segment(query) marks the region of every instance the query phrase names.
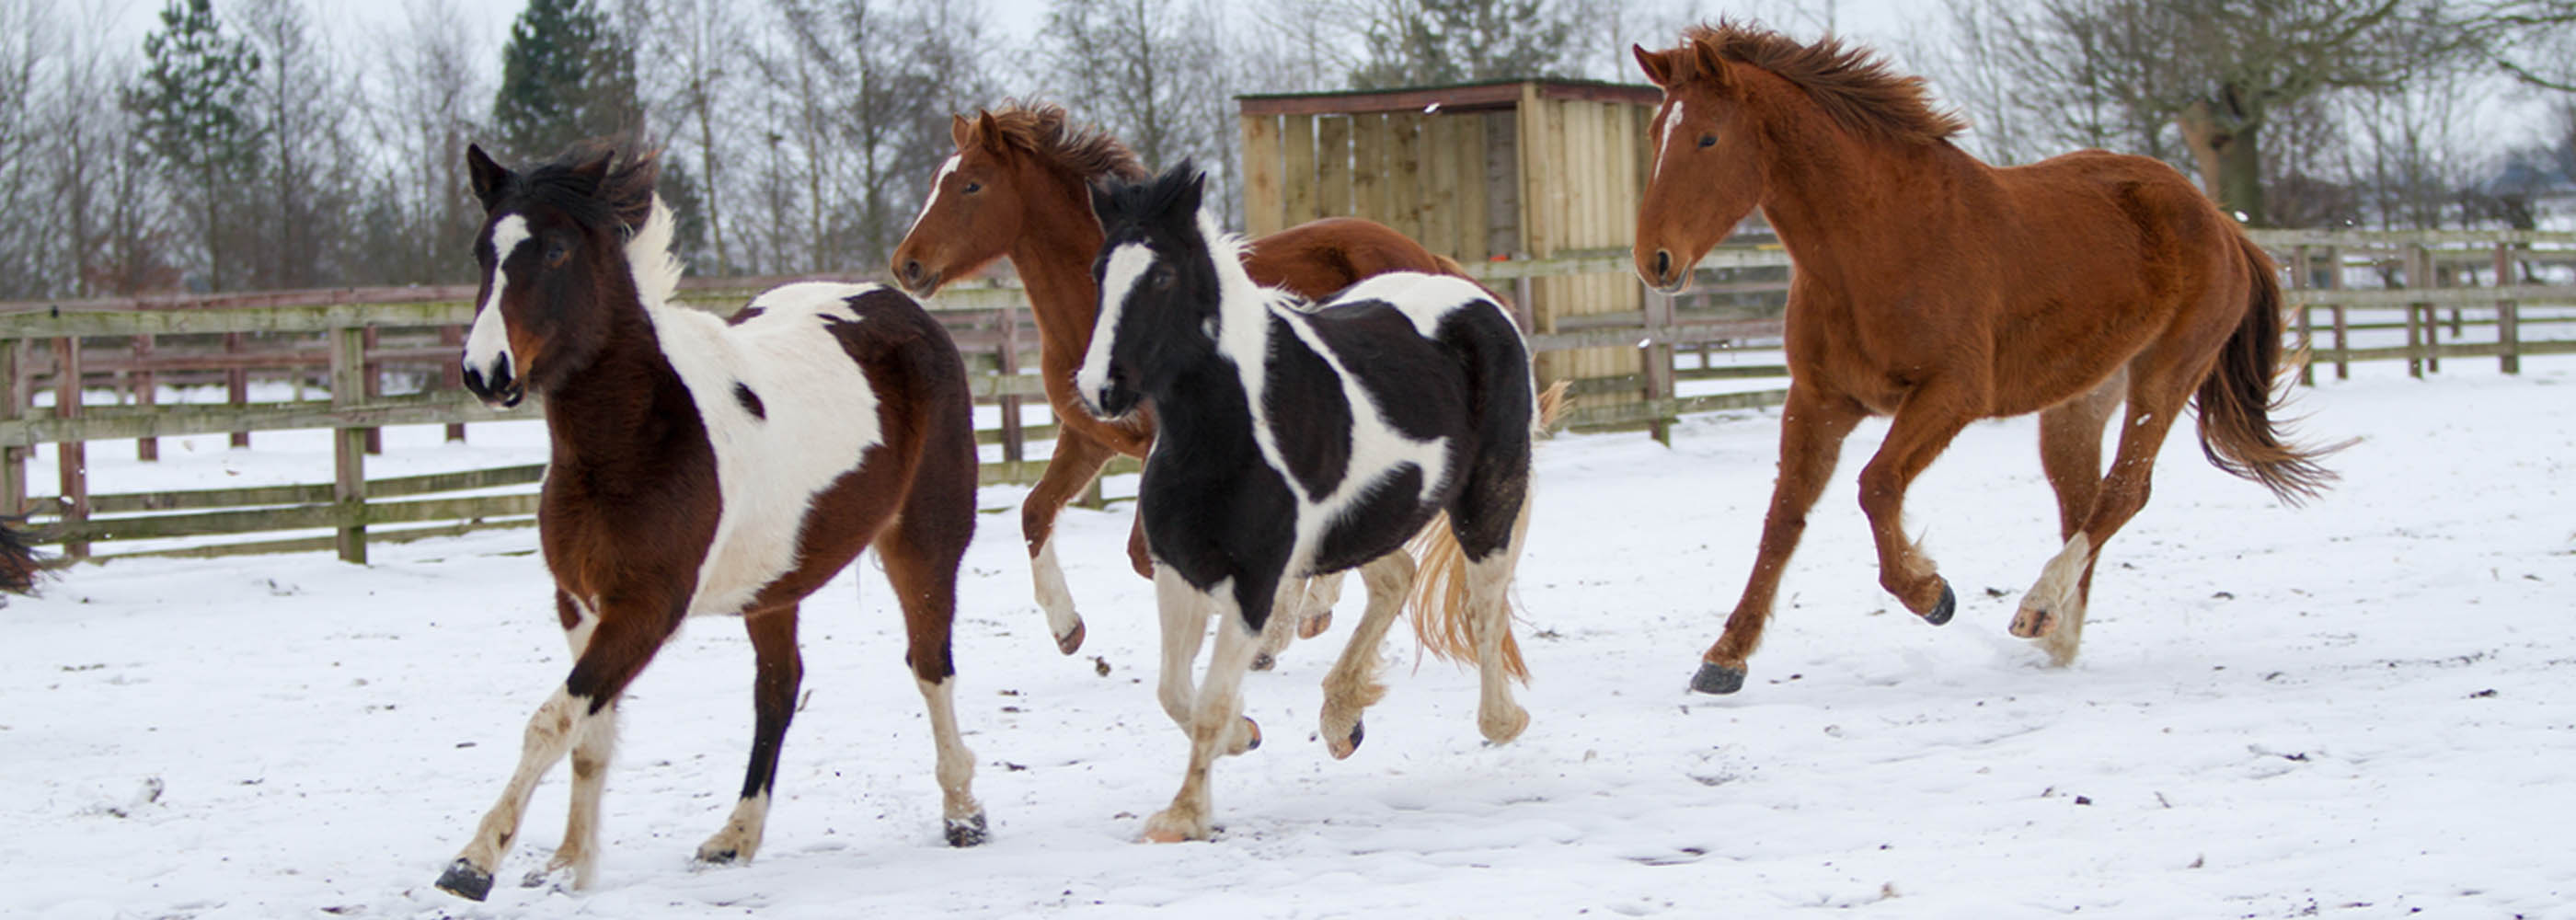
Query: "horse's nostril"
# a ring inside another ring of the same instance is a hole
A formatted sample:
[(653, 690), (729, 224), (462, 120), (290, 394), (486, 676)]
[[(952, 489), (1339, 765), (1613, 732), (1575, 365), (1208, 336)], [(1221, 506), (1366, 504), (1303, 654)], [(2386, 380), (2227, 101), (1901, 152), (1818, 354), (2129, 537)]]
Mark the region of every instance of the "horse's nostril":
[(922, 265), (918, 260), (906, 260), (901, 269), (901, 274), (908, 283), (918, 284), (922, 281), (924, 272)]
[(1659, 280), (1667, 279), (1671, 273), (1671, 266), (1672, 260), (1669, 251), (1658, 249), (1655, 254), (1655, 274)]

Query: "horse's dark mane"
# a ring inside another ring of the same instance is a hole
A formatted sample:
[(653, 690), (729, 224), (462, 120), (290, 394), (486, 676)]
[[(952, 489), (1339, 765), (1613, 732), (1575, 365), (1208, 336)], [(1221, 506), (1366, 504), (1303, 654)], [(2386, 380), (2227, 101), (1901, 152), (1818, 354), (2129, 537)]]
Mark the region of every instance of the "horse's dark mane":
[[(586, 229), (613, 229), (630, 236), (643, 227), (651, 212), (658, 172), (658, 151), (615, 140), (595, 139), (575, 142), (554, 160), (516, 175), (514, 191), (542, 205), (559, 211)], [(580, 170), (604, 157), (610, 159), (605, 173), (595, 182)]]
[[(1133, 179), (1107, 182), (1101, 186), (1116, 214), (1131, 221), (1168, 211), (1183, 194), (1197, 187), (1203, 176), (1192, 162), (1186, 159), (1158, 176), (1147, 178), (1141, 174)], [(1188, 218), (1195, 221), (1195, 213)]]
[(1135, 183), (1152, 176), (1131, 150), (1099, 127), (1077, 124), (1066, 110), (1059, 105), (1008, 100), (1001, 107), (985, 112), (995, 121), (1003, 141), (1047, 158), (1061, 168), (1086, 181), (1108, 177)]
[[(1905, 142), (1928, 143), (1954, 135), (1967, 127), (1956, 113), (1933, 109), (1921, 77), (1899, 74), (1872, 50), (1848, 45), (1831, 35), (1805, 45), (1768, 28), (1722, 19), (1715, 24), (1694, 26), (1685, 31), (1685, 41), (1703, 47), (1723, 59), (1741, 62), (1768, 71), (1801, 88), (1837, 122), (1850, 129)], [(1676, 62), (1685, 77), (1691, 68), (1690, 55), (1679, 55)]]

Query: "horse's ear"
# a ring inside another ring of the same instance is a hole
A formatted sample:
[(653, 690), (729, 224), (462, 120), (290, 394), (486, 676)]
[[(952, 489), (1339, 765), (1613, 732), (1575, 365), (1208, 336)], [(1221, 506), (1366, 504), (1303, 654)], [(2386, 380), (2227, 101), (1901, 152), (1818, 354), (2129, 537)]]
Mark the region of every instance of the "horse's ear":
[(969, 146), (972, 140), (972, 124), (965, 119), (962, 115), (952, 114), (951, 135), (953, 143), (958, 150), (963, 151)]
[(502, 189), (511, 177), (510, 172), (490, 158), (478, 145), (470, 144), (466, 153), (471, 189), (478, 199), (488, 210), (496, 204)]
[(1696, 68), (1718, 89), (1727, 89), (1731, 87), (1730, 72), (1725, 61), (1711, 45), (1700, 41), (1686, 42), (1686, 47), (1693, 56)]
[(1086, 183), (1089, 192), (1093, 213), (1103, 228), (1109, 227), (1118, 216), (1119, 209), (1116, 195), (1110, 187), (1099, 181)]
[(1173, 213), (1181, 215), (1186, 219), (1195, 222), (1202, 207), (1207, 177), (1205, 173), (1197, 169), (1191, 160), (1185, 158), (1174, 170), (1186, 177), (1174, 200)]
[(591, 192), (595, 194), (606, 177), (610, 167), (618, 152), (613, 146), (599, 151), (588, 159), (570, 168), (567, 172), (571, 175), (584, 181), (590, 188)]
[(1632, 44), (1632, 53), (1649, 81), (1659, 87), (1669, 86), (1671, 81), (1671, 63), (1663, 53), (1647, 50), (1640, 45)]
[(975, 134), (988, 149), (996, 153), (1004, 152), (1004, 134), (996, 119), (989, 111), (981, 111), (975, 127)]

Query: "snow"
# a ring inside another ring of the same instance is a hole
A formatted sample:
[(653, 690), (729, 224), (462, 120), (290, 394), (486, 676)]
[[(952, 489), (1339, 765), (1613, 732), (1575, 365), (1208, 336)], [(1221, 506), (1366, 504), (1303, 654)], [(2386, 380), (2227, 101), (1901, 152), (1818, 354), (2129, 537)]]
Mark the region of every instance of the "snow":
[[(1332, 634), (1293, 647), (1245, 690), (1269, 743), (1216, 767), (1217, 840), (1169, 847), (1131, 842), (1177, 785), (1187, 743), (1153, 701), (1151, 592), (1123, 559), (1127, 508), (1068, 512), (1059, 525), (1066, 569), (1093, 629), (1079, 659), (1058, 657), (1032, 602), (1014, 514), (985, 514), (963, 578), (958, 699), (995, 833), (977, 850), (942, 847), (931, 745), (881, 574), (847, 575), (806, 605), (807, 704), (787, 743), (766, 848), (751, 866), (693, 871), (687, 857), (725, 819), (750, 738), (751, 651), (734, 623), (693, 622), (635, 684), (606, 801), (602, 884), (585, 893), (515, 887), (562, 831), (564, 770), (544, 783), (490, 904), (457, 901), (429, 885), (500, 789), (527, 716), (568, 667), (528, 530), (379, 547), (365, 569), (320, 554), (86, 565), (0, 614), (0, 916), (45, 918), (430, 917), (1275, 916), (1279, 917), (1774, 916), (1847, 909), (1898, 916), (2576, 916), (2576, 623), (2566, 597), (2576, 577), (2576, 361), (2531, 358), (2518, 379), (2465, 365), (2427, 382), (2376, 364), (2299, 397), (2309, 438), (2365, 438), (2333, 461), (2341, 487), (2302, 510), (2209, 468), (2184, 432), (2166, 446), (2152, 504), (2106, 547), (2081, 660), (2060, 672), (2003, 631), (2018, 595), (2059, 546), (2029, 419), (1973, 425), (1912, 491), (1910, 521), (1961, 595), (1958, 621), (1934, 629), (1879, 592), (1852, 481), (1885, 426), (1863, 427), (1819, 507), (1745, 691), (1720, 699), (1683, 690), (1748, 568), (1771, 478), (1777, 414), (1733, 413), (1685, 420), (1668, 450), (1636, 434), (1563, 437), (1541, 447), (1537, 517), (1520, 585), (1534, 724), (1514, 745), (1485, 747), (1473, 727), (1474, 675), (1415, 655), (1401, 629), (1360, 752), (1336, 763), (1313, 737), (1320, 676), (1356, 618), (1356, 582)], [(216, 447), (191, 455), (253, 479), (296, 455)], [(987, 508), (1017, 502), (1018, 489), (989, 489)]]

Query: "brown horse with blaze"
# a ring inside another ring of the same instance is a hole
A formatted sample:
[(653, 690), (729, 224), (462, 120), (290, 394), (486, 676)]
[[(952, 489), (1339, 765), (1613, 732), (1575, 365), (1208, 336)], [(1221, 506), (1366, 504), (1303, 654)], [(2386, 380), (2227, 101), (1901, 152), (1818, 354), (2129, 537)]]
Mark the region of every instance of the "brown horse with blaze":
[[(2197, 394), (2200, 441), (2209, 460), (2295, 504), (2333, 479), (2315, 460), (2327, 451), (2288, 444), (2270, 415), (2280, 371), (2280, 297), (2274, 262), (2176, 170), (2150, 158), (2087, 150), (2011, 169), (1983, 165), (1948, 141), (1964, 124), (1928, 106), (1920, 79), (1896, 75), (1872, 54), (1829, 38), (1807, 45), (1763, 29), (1726, 22), (1689, 29), (1679, 48), (1632, 51), (1647, 77), (1665, 92), (1648, 137), (1656, 152), (1638, 221), (1634, 266), (1648, 284), (1671, 292), (1686, 286), (1692, 266), (1758, 204), (1795, 263), (1784, 345), (1792, 380), (1783, 414), (1779, 471), (1750, 579), (1719, 640), (1705, 654), (1693, 689), (1723, 694), (1739, 690), (1787, 562), (1848, 434), (1865, 415), (1893, 415), (1887, 438), (1860, 476), (1861, 503), (1874, 532), (1882, 587), (1931, 624), (1949, 620), (1956, 597), (1929, 557), (1901, 531), (1905, 489), (1970, 421), (2039, 412), (2043, 468), (2057, 495), (2063, 545), (2021, 602), (2010, 631), (2037, 641), (2060, 666), (2075, 657), (2094, 567), (2103, 544), (2146, 504), (2157, 448)], [(2105, 420), (2125, 400), (2126, 414), (2107, 476), (2100, 457)]]

